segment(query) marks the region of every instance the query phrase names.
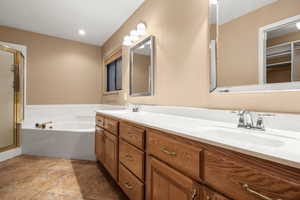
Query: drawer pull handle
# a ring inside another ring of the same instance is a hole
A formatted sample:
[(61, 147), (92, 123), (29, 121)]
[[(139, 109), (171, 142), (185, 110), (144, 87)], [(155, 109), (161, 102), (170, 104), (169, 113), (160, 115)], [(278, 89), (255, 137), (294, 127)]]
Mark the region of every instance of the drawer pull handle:
[(133, 157), (129, 154), (127, 154), (129, 153), (125, 154), (125, 158), (129, 161), (133, 161)]
[(127, 181), (124, 185), (127, 189), (132, 190), (133, 188), (132, 184), (131, 186)]
[(161, 151), (166, 154), (172, 156), (176, 156), (177, 155), (176, 152), (172, 152), (166, 149), (167, 148), (162, 148)]
[(192, 195), (191, 200), (195, 200), (195, 199), (197, 195), (197, 190), (195, 188), (192, 193)]
[(259, 197), (264, 200), (284, 200), (282, 199), (276, 199), (268, 197), (250, 188), (248, 184), (242, 184), (242, 186), (247, 192), (255, 195)]

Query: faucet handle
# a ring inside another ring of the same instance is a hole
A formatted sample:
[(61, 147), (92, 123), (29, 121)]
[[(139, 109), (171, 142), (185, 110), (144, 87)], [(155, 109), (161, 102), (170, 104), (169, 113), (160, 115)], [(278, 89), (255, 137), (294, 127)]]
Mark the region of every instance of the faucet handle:
[(246, 112), (246, 110), (244, 109), (240, 110), (235, 110), (231, 111), (231, 113), (236, 114), (239, 116), (243, 116)]
[(256, 126), (255, 128), (259, 130), (263, 130), (264, 132), (265, 129), (264, 120), (263, 116), (259, 116), (257, 119)]
[(259, 113), (258, 116), (261, 117), (274, 117), (275, 115), (276, 114), (268, 113)]

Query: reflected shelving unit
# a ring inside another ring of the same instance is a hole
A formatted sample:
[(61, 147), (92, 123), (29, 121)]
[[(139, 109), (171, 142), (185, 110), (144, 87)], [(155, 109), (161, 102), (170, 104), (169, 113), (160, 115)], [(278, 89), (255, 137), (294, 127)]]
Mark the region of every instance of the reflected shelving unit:
[(289, 42), (276, 45), (268, 47), (267, 49), (266, 56), (267, 82), (270, 83), (287, 82), (296, 81), (300, 80), (300, 73), (298, 76), (297, 70), (297, 66), (300, 66), (299, 60), (300, 52), (300, 41), (291, 41), (293, 42)]

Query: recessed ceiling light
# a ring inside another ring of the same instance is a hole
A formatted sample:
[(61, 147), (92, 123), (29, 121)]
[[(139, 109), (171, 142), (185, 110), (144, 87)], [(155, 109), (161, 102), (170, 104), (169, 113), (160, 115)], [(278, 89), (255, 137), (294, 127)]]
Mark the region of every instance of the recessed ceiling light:
[(300, 30), (300, 23), (299, 21), (296, 25), (299, 30)]
[(79, 35), (85, 36), (84, 35), (86, 34), (85, 30), (81, 29), (78, 31)]

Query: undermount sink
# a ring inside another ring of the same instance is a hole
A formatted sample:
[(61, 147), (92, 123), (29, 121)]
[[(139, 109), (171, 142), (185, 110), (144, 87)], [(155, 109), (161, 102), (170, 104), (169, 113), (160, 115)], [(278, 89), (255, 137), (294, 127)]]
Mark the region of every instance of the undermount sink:
[(206, 133), (208, 138), (221, 138), (224, 140), (234, 142), (238, 142), (243, 144), (259, 146), (263, 146), (277, 148), (285, 145), (285, 143), (282, 138), (271, 135), (269, 135), (265, 132), (261, 131), (257, 131), (244, 129), (219, 127), (210, 127), (212, 128), (207, 128), (205, 132)]

